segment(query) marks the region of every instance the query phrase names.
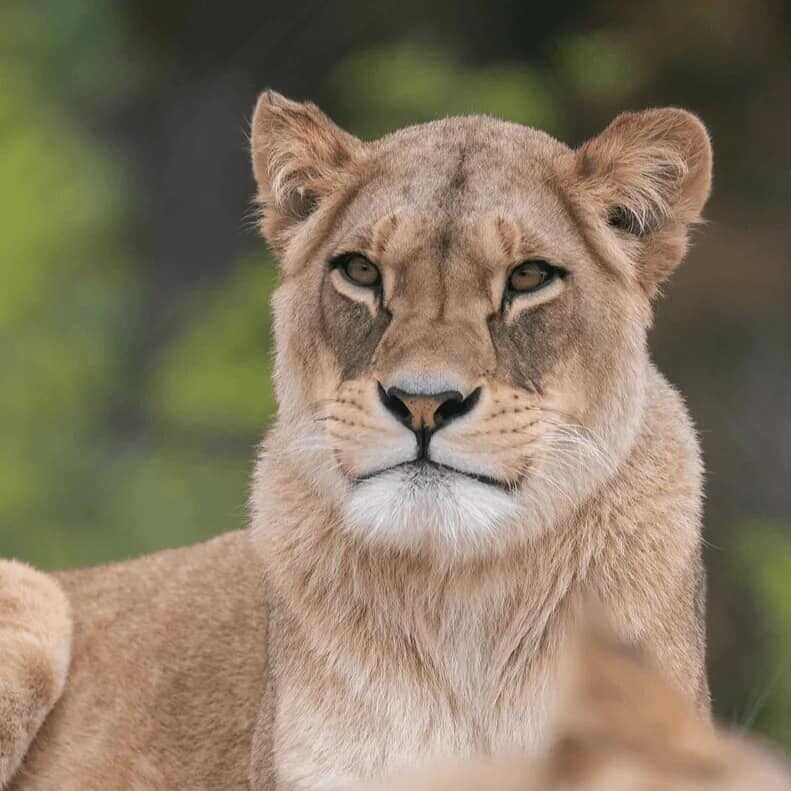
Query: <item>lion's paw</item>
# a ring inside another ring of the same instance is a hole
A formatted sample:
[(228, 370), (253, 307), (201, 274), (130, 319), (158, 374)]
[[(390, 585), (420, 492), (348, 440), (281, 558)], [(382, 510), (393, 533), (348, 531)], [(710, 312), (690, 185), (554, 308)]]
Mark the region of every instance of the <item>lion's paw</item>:
[(10, 781), (42, 723), (63, 691), (71, 655), (72, 621), (69, 604), (65, 594), (55, 579), (21, 562), (2, 560), (0, 564), (0, 790)]

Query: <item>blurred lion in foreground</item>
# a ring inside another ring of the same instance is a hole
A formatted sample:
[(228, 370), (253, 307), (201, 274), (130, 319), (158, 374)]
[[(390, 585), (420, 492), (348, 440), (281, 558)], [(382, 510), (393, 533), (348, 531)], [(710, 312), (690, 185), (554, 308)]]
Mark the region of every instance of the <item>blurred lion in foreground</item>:
[[(278, 415), (257, 459), (250, 500), (251, 528), (201, 544), (109, 566), (56, 575), (63, 590), (58, 628), (42, 628), (39, 609), (14, 600), (14, 568), (3, 567), (11, 594), (0, 600), (15, 625), (0, 644), (12, 661), (0, 703), (0, 769), (16, 791), (115, 789), (321, 789), (377, 778), (442, 759), (539, 753), (545, 745), (563, 648), (582, 599), (602, 602), (617, 638), (640, 645), (702, 713), (709, 707), (704, 665), (704, 583), (700, 557), (701, 466), (697, 441), (682, 400), (651, 363), (646, 344), (654, 294), (680, 261), (710, 191), (712, 157), (707, 132), (696, 117), (677, 108), (624, 114), (576, 151), (537, 130), (485, 117), (449, 118), (364, 142), (339, 128), (315, 107), (266, 92), (256, 108), (251, 139), (262, 229), (279, 259), (281, 281), (273, 297)], [(25, 747), (51, 708), (29, 751)]]
[(357, 787), (354, 791), (791, 791), (791, 768), (778, 753), (750, 738), (717, 729), (657, 671), (648, 657), (599, 631), (589, 631), (574, 638), (560, 678), (561, 693), (550, 727), (548, 745), (541, 755), (530, 759), (516, 756), (498, 761), (481, 760), (430, 772), (412, 774), (378, 784)]

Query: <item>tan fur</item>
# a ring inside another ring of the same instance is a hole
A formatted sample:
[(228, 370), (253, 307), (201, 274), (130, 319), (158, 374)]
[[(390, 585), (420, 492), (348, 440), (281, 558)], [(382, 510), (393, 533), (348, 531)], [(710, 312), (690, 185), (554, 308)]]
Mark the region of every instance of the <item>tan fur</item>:
[[(41, 732), (14, 787), (20, 789), (194, 788), (315, 789), (377, 776), (442, 758), (539, 750), (545, 741), (561, 647), (580, 600), (592, 594), (604, 603), (620, 636), (645, 646), (677, 686), (706, 711), (700, 541), (701, 468), (697, 444), (682, 401), (650, 363), (645, 340), (655, 286), (681, 258), (689, 223), (697, 219), (708, 192), (710, 150), (700, 121), (676, 109), (626, 116), (577, 152), (535, 130), (482, 117), (446, 119), (365, 144), (339, 129), (316, 108), (266, 93), (253, 120), (252, 149), (264, 230), (279, 256), (283, 276), (274, 301), (278, 414), (256, 464), (251, 499), (251, 531), (127, 563), (61, 576), (76, 615), (74, 658), (66, 692)], [(431, 466), (414, 464), (417, 436), (393, 417), (381, 395), (394, 386), (418, 396), (456, 390), (469, 411), (431, 437)], [(564, 268), (567, 274), (533, 295), (502, 299), (510, 267), (537, 257)], [(328, 262), (353, 251), (374, 260), (383, 278), (379, 292), (362, 290)], [(637, 228), (608, 225), (616, 208), (639, 220)]]
[(562, 695), (554, 715), (548, 748), (535, 758), (511, 756), (497, 761), (479, 759), (447, 768), (395, 777), (383, 783), (358, 787), (358, 791), (395, 791), (402, 788), (412, 791), (665, 791), (788, 791), (791, 787), (791, 768), (781, 757), (753, 739), (717, 728), (672, 687), (645, 657), (597, 634), (587, 634), (577, 645), (561, 676)]
[(21, 563), (10, 561), (0, 561), (0, 789), (8, 782), (16, 770), (30, 743), (50, 710), (63, 691), (71, 652), (72, 624), (69, 606), (64, 593), (53, 579)]

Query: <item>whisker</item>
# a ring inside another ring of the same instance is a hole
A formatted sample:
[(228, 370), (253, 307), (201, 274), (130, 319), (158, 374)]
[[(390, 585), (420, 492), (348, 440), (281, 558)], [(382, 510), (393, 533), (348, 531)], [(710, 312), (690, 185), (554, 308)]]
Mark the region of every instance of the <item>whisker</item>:
[(548, 432), (545, 436), (558, 439), (563, 439), (569, 442), (576, 442), (583, 446), (601, 461), (609, 466), (615, 466), (615, 460), (606, 448), (604, 441), (598, 436), (598, 443), (595, 438), (597, 437), (596, 433), (586, 427), (576, 424), (563, 423), (555, 421), (547, 421), (547, 424), (553, 426), (559, 433)]
[(603, 447), (607, 444), (603, 437), (590, 428), (577, 423), (573, 423), (553, 421), (546, 421), (547, 424), (555, 426), (563, 430), (569, 430), (577, 435), (581, 434), (597, 442), (599, 446)]
[(575, 500), (570, 496), (560, 484), (547, 474), (545, 470), (539, 469), (532, 470), (533, 478), (548, 484), (560, 495), (565, 498), (572, 507), (576, 506)]
[(550, 432), (542, 436), (553, 444), (576, 448), (586, 452), (580, 454), (581, 456), (587, 454), (593, 456), (602, 462), (607, 462), (608, 460), (604, 453), (594, 444), (578, 437), (561, 434), (554, 434)]

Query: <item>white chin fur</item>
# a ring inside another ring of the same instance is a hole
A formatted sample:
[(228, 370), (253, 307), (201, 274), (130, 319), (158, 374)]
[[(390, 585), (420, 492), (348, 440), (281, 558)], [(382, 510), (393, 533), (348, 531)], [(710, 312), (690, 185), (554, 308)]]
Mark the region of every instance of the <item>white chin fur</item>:
[(397, 549), (410, 550), (432, 548), (453, 556), (482, 554), (501, 542), (508, 531), (507, 524), (516, 518), (520, 510), (517, 500), (505, 491), (456, 473), (405, 467), (387, 471), (356, 485), (345, 503), (347, 528), (367, 540), (381, 542)]

